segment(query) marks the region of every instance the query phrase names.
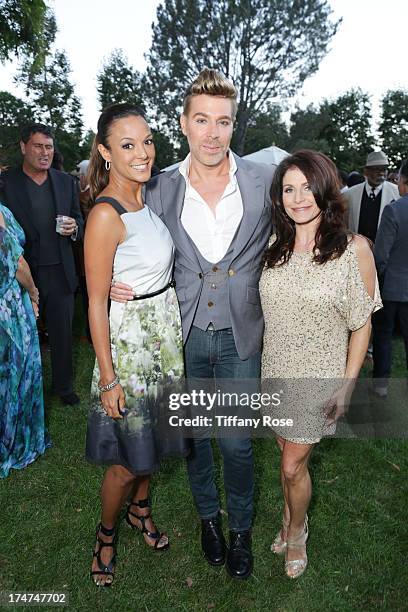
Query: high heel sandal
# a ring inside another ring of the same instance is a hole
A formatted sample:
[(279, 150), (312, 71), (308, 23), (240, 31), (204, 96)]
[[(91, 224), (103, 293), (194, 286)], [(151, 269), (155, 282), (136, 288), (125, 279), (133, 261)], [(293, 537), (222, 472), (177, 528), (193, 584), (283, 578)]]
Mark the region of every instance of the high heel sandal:
[(279, 555), (284, 553), (287, 545), (286, 544), (287, 531), (289, 524), (285, 520), (285, 516), (282, 519), (282, 526), (280, 530), (276, 536), (275, 539), (271, 545), (270, 548), (273, 553)]
[[(167, 550), (170, 545), (168, 542), (161, 546), (158, 545), (165, 534), (157, 530), (152, 532), (147, 529), (145, 523), (147, 519), (151, 518), (151, 513), (150, 511), (145, 515), (136, 514), (131, 511), (131, 507), (135, 506), (139, 508), (145, 508), (149, 507), (149, 499), (144, 499), (136, 502), (132, 502), (128, 504), (126, 515), (125, 517), (126, 521), (131, 528), (137, 530), (148, 537), (155, 540), (155, 544), (149, 544), (145, 538), (146, 543), (152, 548), (157, 551)], [(141, 525), (141, 528), (136, 525), (130, 520), (130, 515), (140, 521)]]
[[(305, 552), (305, 558), (290, 560), (292, 561), (285, 560), (285, 571), (287, 576), (292, 579), (296, 579), (302, 575), (306, 569), (308, 562), (306, 551)], [(288, 548), (296, 548), (300, 549), (301, 547), (305, 546), (309, 535), (308, 520), (306, 515), (303, 531), (296, 537), (292, 539), (287, 539), (286, 546), (286, 555)], [(288, 573), (288, 570), (291, 570), (291, 573)]]
[[(109, 529), (105, 527), (101, 522), (96, 529), (96, 537), (98, 549), (93, 551), (93, 558), (97, 558), (98, 570), (91, 570), (90, 575), (92, 581), (98, 586), (110, 587), (112, 585), (114, 578), (114, 572), (116, 560), (116, 549), (117, 537), (115, 532), (115, 528)], [(111, 547), (113, 550), (113, 554), (108, 566), (104, 564), (101, 558), (101, 551), (103, 547)], [(94, 579), (95, 575), (110, 577), (109, 581), (100, 582)], [(111, 537), (114, 536), (112, 542), (106, 542), (101, 539), (100, 533), (107, 537)]]

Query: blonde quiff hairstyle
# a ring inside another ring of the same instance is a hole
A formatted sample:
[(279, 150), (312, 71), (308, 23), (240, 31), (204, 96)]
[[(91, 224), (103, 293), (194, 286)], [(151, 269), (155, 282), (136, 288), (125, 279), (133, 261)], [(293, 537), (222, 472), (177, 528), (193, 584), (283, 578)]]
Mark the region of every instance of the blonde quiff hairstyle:
[(205, 95), (223, 97), (232, 101), (232, 119), (235, 120), (237, 112), (237, 91), (234, 85), (220, 71), (205, 67), (187, 89), (184, 96), (183, 105), (183, 114), (187, 115), (189, 111), (191, 100), (194, 96)]

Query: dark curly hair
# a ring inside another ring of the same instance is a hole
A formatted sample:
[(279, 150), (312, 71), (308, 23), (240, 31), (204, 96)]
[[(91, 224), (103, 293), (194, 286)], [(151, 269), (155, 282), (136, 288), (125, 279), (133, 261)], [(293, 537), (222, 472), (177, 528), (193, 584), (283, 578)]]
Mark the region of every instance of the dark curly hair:
[(293, 252), (295, 241), (295, 222), (286, 214), (283, 204), (283, 178), (288, 170), (295, 167), (299, 169), (306, 177), (316, 202), (321, 211), (320, 220), (315, 239), (315, 245), (313, 249), (313, 261), (319, 264), (324, 264), (329, 260), (339, 258), (346, 249), (350, 232), (346, 230), (345, 214), (346, 208), (344, 199), (340, 192), (340, 188), (337, 170), (333, 162), (325, 155), (316, 151), (304, 149), (300, 150), (284, 159), (276, 169), (271, 187), (271, 192), (273, 224), (277, 240), (265, 251), (264, 262), (268, 268), (287, 263)]

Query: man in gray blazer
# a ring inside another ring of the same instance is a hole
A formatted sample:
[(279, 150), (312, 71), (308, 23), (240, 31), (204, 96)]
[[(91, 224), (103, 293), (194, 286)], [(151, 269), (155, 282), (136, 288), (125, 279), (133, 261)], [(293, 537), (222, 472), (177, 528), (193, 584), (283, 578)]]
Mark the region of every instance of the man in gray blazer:
[(400, 168), (398, 188), (401, 198), (387, 206), (384, 211), (377, 235), (374, 253), (380, 285), (383, 304), (383, 309), (374, 314), (372, 321), (373, 325), (373, 359), (374, 363), (373, 372), (373, 389), (380, 397), (386, 397), (388, 379), (390, 375), (392, 354), (392, 338), (395, 322), (398, 316), (401, 333), (404, 339), (407, 361), (408, 359), (408, 215), (408, 160), (405, 160)]
[[(176, 289), (181, 309), (187, 378), (216, 380), (229, 379), (243, 380), (259, 378), (262, 339), (264, 326), (258, 286), (262, 265), (263, 253), (271, 233), (271, 203), (269, 193), (274, 168), (247, 162), (235, 156), (229, 149), (237, 107), (235, 87), (216, 70), (204, 69), (186, 92), (181, 120), (182, 131), (189, 141), (190, 153), (177, 170), (154, 176), (147, 186), (145, 201), (164, 221), (171, 233), (176, 248), (175, 265)], [(194, 439), (192, 453), (188, 460), (188, 472), (193, 495), (202, 523), (202, 548), (207, 561), (212, 565), (226, 564), (227, 573), (236, 578), (247, 578), (252, 572), (252, 557), (250, 532), (253, 510), (253, 457), (250, 437), (234, 436), (217, 438), (224, 462), (224, 476), (230, 533), (230, 543), (227, 551), (221, 525), (220, 505), (215, 483), (211, 440), (207, 438)], [(131, 299), (132, 293), (124, 291), (124, 285), (116, 285), (111, 292), (112, 299)]]
[(368, 153), (364, 174), (366, 178), (366, 182), (353, 186), (343, 194), (348, 202), (349, 218), (349, 227), (351, 231), (364, 235), (374, 243), (376, 238), (377, 230), (385, 207), (392, 201), (398, 198), (398, 191), (397, 186), (386, 181), (388, 164), (389, 164), (387, 156), (381, 151), (377, 151)]

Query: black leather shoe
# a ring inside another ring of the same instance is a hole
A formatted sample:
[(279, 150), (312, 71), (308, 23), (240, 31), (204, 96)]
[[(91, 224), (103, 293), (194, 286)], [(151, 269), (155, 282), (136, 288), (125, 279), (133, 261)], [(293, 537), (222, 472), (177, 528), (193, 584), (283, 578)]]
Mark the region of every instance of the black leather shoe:
[(80, 402), (80, 398), (73, 392), (66, 395), (61, 395), (60, 398), (63, 404), (68, 405), (75, 405), (79, 403)]
[(250, 531), (235, 532), (230, 531), (230, 545), (227, 553), (226, 562), (226, 569), (230, 576), (239, 579), (245, 579), (249, 577), (252, 571), (253, 565), (253, 558), (251, 550), (251, 538)]
[(210, 565), (217, 566), (223, 565), (225, 561), (226, 546), (221, 524), (220, 516), (219, 514), (214, 517), (209, 519), (202, 519), (201, 524), (201, 545), (206, 559)]

